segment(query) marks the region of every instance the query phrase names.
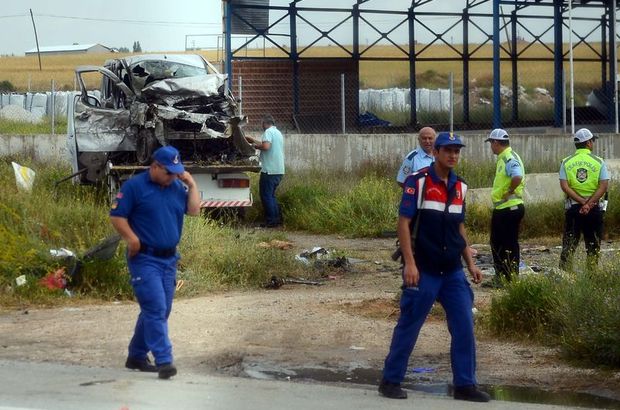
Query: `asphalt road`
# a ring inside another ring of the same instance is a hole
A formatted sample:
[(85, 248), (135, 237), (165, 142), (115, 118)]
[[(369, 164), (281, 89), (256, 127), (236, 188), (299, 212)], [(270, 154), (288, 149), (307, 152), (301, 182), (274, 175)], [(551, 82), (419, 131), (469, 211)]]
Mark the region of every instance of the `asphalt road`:
[(469, 409), (568, 409), (564, 407), (497, 401), (484, 404), (457, 402), (448, 397), (440, 397), (411, 391), (408, 400), (391, 400), (380, 397), (374, 388), (366, 388), (225, 377), (183, 373), (181, 368), (179, 375), (169, 380), (158, 380), (155, 374), (140, 373), (126, 370), (0, 360), (0, 410), (31, 410), (35, 409), (58, 410), (126, 410), (155, 409), (264, 410), (287, 409), (304, 410), (315, 409), (328, 410), (413, 409), (436, 409), (440, 410)]

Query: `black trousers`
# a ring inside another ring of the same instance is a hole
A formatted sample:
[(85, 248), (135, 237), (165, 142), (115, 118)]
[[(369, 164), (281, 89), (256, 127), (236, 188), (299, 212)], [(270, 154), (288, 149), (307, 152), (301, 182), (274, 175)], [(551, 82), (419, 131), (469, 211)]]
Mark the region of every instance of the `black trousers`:
[(573, 256), (582, 234), (583, 233), (587, 257), (587, 269), (594, 268), (598, 265), (598, 259), (600, 251), (600, 244), (603, 232), (603, 212), (597, 207), (591, 209), (589, 213), (585, 215), (579, 213), (581, 205), (574, 205), (565, 212), (565, 222), (562, 246), (562, 251), (560, 257), (560, 268), (566, 270), (572, 270)]
[(494, 209), (492, 215), (490, 241), (495, 271), (497, 280), (503, 278), (510, 281), (512, 277), (518, 275), (520, 259), (520, 249), (518, 239), (520, 223), (524, 216), (524, 205), (522, 204), (513, 207), (502, 209)]

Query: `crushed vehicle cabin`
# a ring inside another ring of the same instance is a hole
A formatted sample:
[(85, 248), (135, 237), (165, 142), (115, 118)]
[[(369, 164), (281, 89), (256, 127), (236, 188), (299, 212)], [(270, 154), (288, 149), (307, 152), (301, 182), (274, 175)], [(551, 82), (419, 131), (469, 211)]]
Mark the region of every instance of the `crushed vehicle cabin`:
[[(121, 184), (133, 174), (144, 169), (150, 161), (152, 153), (160, 146), (171, 145), (179, 150), (186, 169), (193, 174), (201, 194), (201, 206), (207, 208), (252, 206), (249, 177), (246, 172), (260, 172), (256, 150), (246, 141), (242, 128), (247, 119), (239, 114), (237, 102), (226, 86), (227, 75), (219, 73), (215, 67), (199, 55), (152, 54), (132, 56), (105, 61), (104, 66), (78, 66), (75, 70), (80, 89), (68, 111), (68, 144), (75, 180), (84, 184), (106, 183), (111, 196), (115, 195)], [(100, 90), (90, 91), (87, 86), (96, 82)]]

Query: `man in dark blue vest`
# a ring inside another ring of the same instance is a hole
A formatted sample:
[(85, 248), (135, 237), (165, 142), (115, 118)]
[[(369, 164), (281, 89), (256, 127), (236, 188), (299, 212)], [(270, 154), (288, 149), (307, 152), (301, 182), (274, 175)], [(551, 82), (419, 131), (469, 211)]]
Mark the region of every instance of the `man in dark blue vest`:
[(475, 374), (476, 360), (473, 314), (473, 292), (466, 278), (461, 261), (463, 256), (474, 283), (481, 282), (482, 274), (468, 250), (464, 224), (466, 185), (453, 171), (458, 162), (461, 149), (464, 145), (459, 137), (451, 133), (443, 132), (438, 135), (434, 144), (434, 161), (431, 166), (409, 176), (405, 181), (399, 213), (398, 233), (403, 263), (403, 290), (400, 303), (400, 316), (394, 331), (389, 353), (386, 358), (379, 391), (385, 398), (406, 399), (408, 394), (400, 387), (406, 372), (409, 358), (413, 350), (420, 330), (435, 301), (439, 301), (445, 310), (451, 338), (451, 360), (453, 372), (454, 399), (487, 403), (490, 399), (488, 394), (477, 389), (477, 383)]

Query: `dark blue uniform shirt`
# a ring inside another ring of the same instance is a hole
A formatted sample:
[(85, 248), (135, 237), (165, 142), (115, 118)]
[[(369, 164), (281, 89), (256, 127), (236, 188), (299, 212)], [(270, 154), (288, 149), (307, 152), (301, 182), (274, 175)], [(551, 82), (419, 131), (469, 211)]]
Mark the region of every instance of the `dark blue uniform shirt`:
[(183, 184), (178, 179), (166, 188), (152, 182), (148, 170), (135, 176), (123, 184), (112, 205), (110, 216), (122, 217), (127, 219), (130, 226), (144, 245), (160, 249), (172, 248), (178, 245), (181, 235), (184, 215), (187, 210), (187, 193)]
[(424, 272), (436, 274), (446, 274), (462, 268), (461, 255), (466, 245), (465, 241), (459, 230), (460, 223), (464, 222), (465, 208), (465, 197), (467, 186), (454, 172), (450, 171), (447, 185), (437, 176), (432, 165), (409, 176), (405, 181), (399, 214), (412, 219), (410, 227), (413, 234), (417, 214), (420, 212), (416, 238), (414, 245), (414, 255), (418, 269)]

